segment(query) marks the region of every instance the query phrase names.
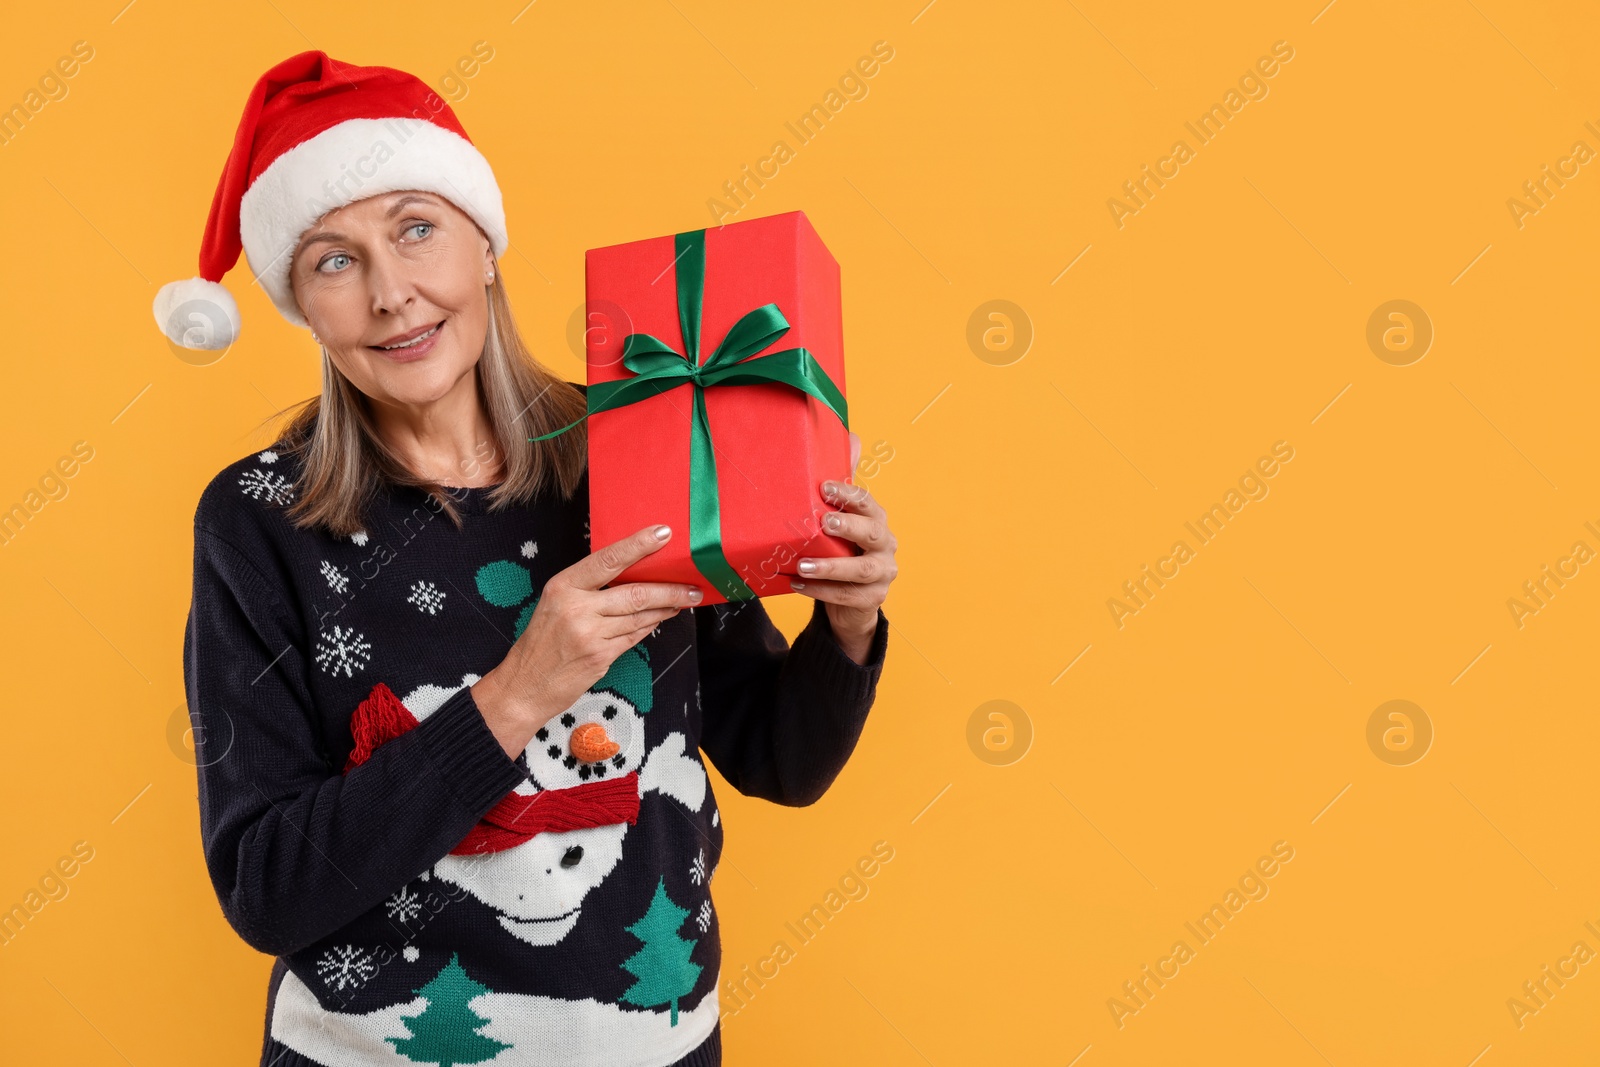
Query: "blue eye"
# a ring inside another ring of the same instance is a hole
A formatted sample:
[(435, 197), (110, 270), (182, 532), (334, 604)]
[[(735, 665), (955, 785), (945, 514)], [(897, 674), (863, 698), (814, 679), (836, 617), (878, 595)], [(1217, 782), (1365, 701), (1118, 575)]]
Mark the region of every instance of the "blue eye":
[(340, 259), (348, 260), (350, 258), (347, 254), (341, 253), (331, 255), (317, 264), (317, 272), (332, 273), (339, 271), (325, 271), (323, 268), (329, 263), (335, 260)]
[[(433, 227), (433, 224), (425, 222), (421, 222), (411, 225), (406, 232), (420, 228), (425, 228), (431, 231)], [(427, 236), (425, 233), (423, 237)]]

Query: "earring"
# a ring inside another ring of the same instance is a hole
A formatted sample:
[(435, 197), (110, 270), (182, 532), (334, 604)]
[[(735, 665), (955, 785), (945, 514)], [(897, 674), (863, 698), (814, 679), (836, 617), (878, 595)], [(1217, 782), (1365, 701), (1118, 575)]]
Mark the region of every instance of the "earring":
[(315, 342), (320, 344), (320, 340), (315, 332), (312, 332), (311, 339)]

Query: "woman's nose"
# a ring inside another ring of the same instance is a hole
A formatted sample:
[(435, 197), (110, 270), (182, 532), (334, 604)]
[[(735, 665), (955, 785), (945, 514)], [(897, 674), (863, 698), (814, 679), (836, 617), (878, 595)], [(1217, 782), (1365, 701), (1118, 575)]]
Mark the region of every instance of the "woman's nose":
[(370, 289), (371, 309), (374, 314), (398, 314), (403, 312), (414, 291), (409, 274), (409, 265), (397, 254), (390, 250), (381, 250), (374, 253), (369, 264), (367, 279)]
[(571, 754), (580, 761), (590, 763), (608, 759), (620, 750), (620, 746), (608, 736), (603, 725), (595, 722), (581, 724), (574, 728), (570, 736), (569, 746)]

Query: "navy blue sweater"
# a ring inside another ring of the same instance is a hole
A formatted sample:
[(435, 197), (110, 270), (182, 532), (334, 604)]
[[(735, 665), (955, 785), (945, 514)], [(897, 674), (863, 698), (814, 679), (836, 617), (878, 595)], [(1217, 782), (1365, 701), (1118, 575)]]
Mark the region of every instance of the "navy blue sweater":
[(856, 664), (838, 647), (821, 601), (791, 648), (757, 600), (681, 611), (624, 654), (572, 708), (546, 725), (514, 761), (486, 726), (469, 687), (500, 662), (528, 620), (544, 582), (589, 553), (587, 475), (571, 500), (548, 493), (525, 505), (490, 513), (485, 489), (452, 489), (466, 522), (458, 531), (427, 493), (400, 486), (384, 491), (354, 538), (296, 529), (281, 512), (294, 498), (297, 466), (282, 446), (232, 462), (205, 488), (194, 517), (194, 593), (184, 637), (185, 688), (196, 741), (200, 822), (206, 863), (226, 920), (251, 947), (277, 957), (268, 988), (262, 1064), (580, 1064), (613, 1067), (719, 1064), (719, 930), (710, 887), (724, 846), (721, 819), (701, 753), (738, 792), (793, 807), (815, 803), (842, 770), (862, 731), (883, 666), (888, 623), (881, 611), (867, 664)]

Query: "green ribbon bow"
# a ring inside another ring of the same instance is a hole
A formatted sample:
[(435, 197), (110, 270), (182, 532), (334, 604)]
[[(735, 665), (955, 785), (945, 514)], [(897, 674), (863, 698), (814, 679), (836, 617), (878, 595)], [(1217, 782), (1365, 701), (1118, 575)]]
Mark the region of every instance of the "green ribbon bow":
[(746, 359), (779, 339), (791, 326), (773, 302), (742, 315), (703, 364), (700, 359), (701, 316), (705, 282), (704, 229), (675, 234), (677, 304), (686, 353), (680, 353), (653, 335), (632, 332), (624, 340), (622, 364), (635, 376), (589, 386), (587, 415), (560, 429), (527, 440), (536, 442), (562, 434), (593, 414), (631, 404), (688, 383), (693, 385), (694, 407), (691, 425), (690, 493), (690, 553), (695, 566), (731, 602), (756, 598), (756, 594), (739, 576), (722, 551), (719, 495), (713, 443), (704, 400), (704, 389), (719, 385), (783, 383), (816, 398), (849, 429), (845, 397), (810, 353), (803, 346)]

